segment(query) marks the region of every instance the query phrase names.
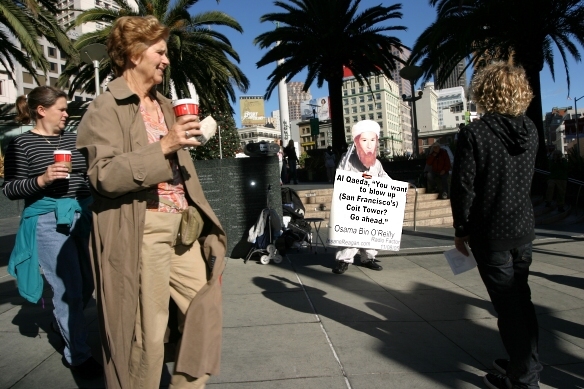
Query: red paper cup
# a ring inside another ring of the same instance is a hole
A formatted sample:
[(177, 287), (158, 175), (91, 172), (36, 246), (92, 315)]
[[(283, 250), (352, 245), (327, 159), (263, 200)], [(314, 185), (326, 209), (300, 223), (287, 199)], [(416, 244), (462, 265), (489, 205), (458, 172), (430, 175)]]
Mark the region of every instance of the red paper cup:
[(199, 115), (199, 107), (197, 103), (196, 103), (194, 99), (180, 99), (172, 102), (173, 107), (175, 115), (178, 117), (185, 115)]
[(54, 153), (54, 159), (55, 163), (62, 163), (68, 166), (68, 171), (71, 172), (72, 168), (72, 162), (71, 164), (72, 155), (71, 151), (67, 150), (55, 150)]

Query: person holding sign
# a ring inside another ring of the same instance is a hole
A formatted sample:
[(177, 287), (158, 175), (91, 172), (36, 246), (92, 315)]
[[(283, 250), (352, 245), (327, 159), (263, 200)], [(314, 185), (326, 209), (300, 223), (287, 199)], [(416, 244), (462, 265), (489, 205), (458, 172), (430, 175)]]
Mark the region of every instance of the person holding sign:
[(539, 388), (538, 382), (541, 369), (538, 354), (538, 323), (528, 283), (529, 268), (532, 261), (532, 242), (535, 238), (533, 207), (530, 198), (530, 193), (538, 144), (537, 127), (524, 113), (533, 97), (524, 69), (502, 62), (494, 62), (481, 70), (474, 77), (472, 84), (473, 100), (486, 112), (479, 120), (464, 127), (459, 133), (451, 185), (451, 203), (455, 232), (455, 246), (463, 255), (469, 255), (465, 242), (469, 243), (477, 263), (478, 269), (498, 316), (498, 325), (501, 337), (509, 358), (495, 360), (493, 365), (502, 375), (488, 374), (483, 378), (488, 388)]
[[(363, 177), (388, 177), (377, 157), (378, 142), (380, 131), (380, 127), (377, 122), (370, 120), (364, 120), (355, 124), (352, 128), (352, 135), (354, 142), (355, 153), (345, 153), (341, 158), (339, 169), (350, 171), (363, 173)], [(361, 262), (364, 266), (374, 270), (382, 271), (382, 266), (378, 265), (374, 260), (378, 250), (352, 247), (340, 247), (336, 254), (336, 265), (333, 269), (333, 273), (338, 274), (342, 274), (347, 270), (349, 263), (353, 263), (353, 258), (359, 251), (361, 258)]]

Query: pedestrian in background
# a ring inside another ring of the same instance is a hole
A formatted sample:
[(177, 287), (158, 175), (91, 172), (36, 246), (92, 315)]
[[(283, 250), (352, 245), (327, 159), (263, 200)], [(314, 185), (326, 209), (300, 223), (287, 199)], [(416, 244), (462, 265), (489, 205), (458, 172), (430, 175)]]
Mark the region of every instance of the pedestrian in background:
[(450, 159), (447, 151), (441, 148), (440, 142), (435, 142), (432, 146), (429, 154), (426, 160), (426, 166), (425, 170), (427, 173), (427, 187), (428, 193), (431, 193), (434, 187), (438, 188), (437, 181), (440, 180), (440, 185), (439, 192), (442, 199), (448, 199), (448, 182), (451, 166)]
[(547, 182), (547, 188), (545, 202), (545, 207), (551, 207), (554, 195), (554, 191), (556, 191), (557, 204), (559, 212), (564, 212), (565, 198), (569, 167), (568, 162), (563, 156), (560, 150), (556, 150), (555, 149), (549, 162), (549, 169), (550, 173)]
[(283, 150), (280, 139), (277, 139), (273, 142), (275, 143), (279, 146), (279, 150), (277, 154), (279, 164), (280, 182), (281, 186), (283, 184), (283, 180), (284, 176), (283, 172), (284, 158)]
[[(87, 341), (88, 335), (84, 313), (84, 309), (92, 297), (94, 286), (89, 257), (89, 233), (91, 226), (91, 214), (88, 207), (92, 201), (86, 175), (87, 167), (84, 157), (75, 149), (76, 133), (64, 131), (67, 118), (67, 94), (60, 90), (49, 86), (38, 86), (26, 96), (20, 96), (16, 102), (16, 121), (25, 124), (34, 121), (33, 129), (13, 139), (8, 146), (5, 158), (5, 178), (3, 193), (11, 200), (23, 199), (25, 203), (15, 245), (9, 260), (8, 272), (17, 279), (20, 294), (30, 302), (36, 303), (42, 298), (43, 282), (39, 266), (53, 292), (53, 330), (60, 334), (64, 344), (63, 355), (65, 365), (74, 372), (85, 378), (94, 378), (103, 375), (103, 368), (93, 357)], [(62, 162), (55, 162), (55, 150), (65, 150), (71, 153), (71, 167)]]
[(169, 64), (167, 52), (169, 29), (152, 16), (118, 18), (112, 27), (107, 43), (107, 49), (116, 78), (107, 85), (108, 90), (91, 103), (79, 126), (77, 146), (88, 160), (88, 175), (94, 196), (91, 252), (95, 275), (99, 283), (97, 298), (107, 388), (159, 388), (164, 360), (164, 343), (169, 321), (169, 299), (178, 307), (178, 330), (181, 335), (169, 388), (203, 388), (210, 375), (218, 374), (220, 361), (222, 318), (220, 277), (224, 268), (226, 245), (225, 233), (205, 197), (189, 152), (185, 147), (201, 145), (196, 136), (202, 135), (198, 115), (174, 116), (172, 102), (157, 91)]
[(326, 167), (328, 181), (329, 183), (333, 183), (335, 178), (336, 162), (336, 157), (333, 151), (332, 146), (328, 146), (327, 149), (324, 154), (325, 164), (325, 169)]
[(288, 183), (298, 184), (297, 175), (297, 164), (299, 161), (295, 148), (294, 141), (290, 139), (287, 146), (284, 149), (284, 154), (286, 158), (288, 166)]
[(527, 388), (539, 388), (539, 377), (542, 367), (539, 361), (538, 340), (538, 323), (528, 283), (529, 268), (532, 261), (532, 242), (535, 237), (533, 208), (530, 197), (530, 193), (538, 144), (537, 130), (534, 124), (524, 113), (533, 97), (523, 69), (503, 62), (495, 62), (482, 69), (475, 75), (471, 84), (473, 100), (486, 112), (481, 119), (466, 126), (459, 133), (452, 179), (451, 202), (455, 232), (455, 247), (465, 255), (469, 255), (465, 243), (469, 243), (477, 263), (480, 275), (486, 287), (498, 317), (498, 327), (508, 358), (494, 360), (494, 366), (502, 375), (488, 373), (484, 378), (485, 385), (490, 389)]

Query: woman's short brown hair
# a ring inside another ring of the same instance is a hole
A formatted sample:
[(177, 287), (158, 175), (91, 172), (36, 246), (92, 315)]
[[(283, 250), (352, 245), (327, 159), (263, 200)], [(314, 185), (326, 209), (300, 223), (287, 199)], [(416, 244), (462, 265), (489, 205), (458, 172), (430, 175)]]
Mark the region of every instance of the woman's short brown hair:
[(523, 115), (533, 98), (533, 94), (528, 82), (524, 68), (500, 61), (492, 63), (481, 69), (474, 76), (471, 85), (473, 100), (488, 113), (498, 113), (513, 116)]
[(109, 37), (107, 40), (107, 51), (110, 58), (112, 67), (116, 76), (121, 76), (125, 68), (127, 61), (142, 54), (148, 47), (162, 39), (166, 40), (170, 33), (169, 28), (160, 23), (156, 17), (150, 15), (145, 17), (129, 16), (118, 18), (112, 27)]

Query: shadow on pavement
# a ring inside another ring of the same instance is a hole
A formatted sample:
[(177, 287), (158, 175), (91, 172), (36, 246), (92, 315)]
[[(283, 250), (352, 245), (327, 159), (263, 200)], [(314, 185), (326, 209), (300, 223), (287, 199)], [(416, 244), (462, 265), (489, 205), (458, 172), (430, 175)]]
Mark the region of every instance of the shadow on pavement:
[[(550, 275), (540, 272), (530, 271), (530, 275), (541, 277), (553, 282), (559, 284), (580, 289), (584, 290), (584, 278), (565, 275)], [(584, 332), (582, 332), (580, 336), (584, 337)], [(584, 259), (584, 258), (580, 257), (574, 257), (580, 259)]]
[[(307, 313), (320, 315), (377, 339), (384, 344), (376, 350), (389, 360), (424, 375), (438, 384), (457, 388), (462, 380), (482, 388), (482, 378), (473, 373), (462, 370), (456, 371), (457, 375), (438, 375), (431, 371), (420, 371), (419, 358), (429, 358), (424, 361), (426, 365), (441, 362), (432, 362), (438, 355), (426, 355), (422, 352), (410, 350), (398, 333), (391, 333), (384, 327), (384, 323), (396, 323), (392, 310), (381, 297), (372, 297), (373, 301), (366, 302), (365, 306), (380, 316), (376, 316), (327, 297), (327, 291), (310, 286), (306, 288), (299, 283), (288, 278), (272, 275), (271, 278), (263, 277), (253, 277), (252, 282), (262, 289), (262, 294), (267, 298), (288, 308)], [(385, 290), (399, 301), (410, 301), (419, 294), (422, 300), (430, 288), (435, 290), (439, 300), (448, 305), (448, 316), (458, 319), (422, 319), (422, 323), (429, 325), (452, 343), (448, 347), (458, 348), (462, 343), (465, 350), (472, 350), (471, 355), (464, 354), (464, 360), (452, 361), (450, 365), (457, 366), (471, 365), (480, 370), (492, 370), (490, 364), (486, 366), (476, 358), (481, 357), (506, 357), (498, 332), (484, 326), (481, 318), (465, 319), (468, 310), (476, 308), (483, 309), (495, 316), (491, 302), (478, 297), (470, 297), (445, 289), (419, 283), (415, 289), (405, 291)], [(582, 358), (565, 349), (564, 334), (581, 338), (584, 333), (584, 326), (555, 316), (548, 308), (536, 305), (541, 330), (540, 339), (540, 357), (544, 368), (540, 382), (553, 387), (582, 387), (584, 380), (579, 374), (570, 374), (570, 368), (564, 369), (564, 365), (580, 364), (584, 362)], [(301, 278), (305, 277), (318, 280), (338, 288), (343, 286), (343, 279), (350, 287), (345, 291), (357, 294), (361, 291), (372, 289), (367, 285), (373, 283), (347, 274), (326, 280), (320, 267), (331, 268), (334, 263), (333, 257), (320, 255), (318, 259), (304, 259), (314, 257), (302, 256), (292, 260), (292, 268)], [(284, 284), (305, 290), (313, 309), (300, 310), (297, 304), (288, 304), (289, 300), (278, 298)], [(493, 349), (493, 344), (500, 344), (501, 356), (492, 356), (488, 349)], [(542, 340), (545, 340), (545, 351), (541, 351)], [(569, 280), (581, 287), (581, 281)], [(567, 282), (567, 277), (558, 280)], [(372, 322), (380, 325), (370, 326)], [(546, 276), (539, 273), (534, 273), (539, 276)], [(545, 329), (541, 324), (545, 320)], [(329, 281), (334, 279), (334, 285)]]
[(542, 249), (538, 247), (540, 246), (534, 246), (533, 251), (534, 253), (543, 254), (547, 256), (556, 256), (566, 258), (580, 259), (584, 260), (584, 256), (580, 256), (570, 255), (560, 251), (548, 250)]

